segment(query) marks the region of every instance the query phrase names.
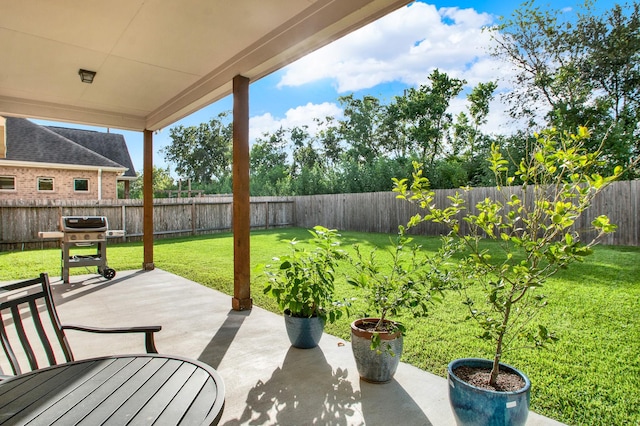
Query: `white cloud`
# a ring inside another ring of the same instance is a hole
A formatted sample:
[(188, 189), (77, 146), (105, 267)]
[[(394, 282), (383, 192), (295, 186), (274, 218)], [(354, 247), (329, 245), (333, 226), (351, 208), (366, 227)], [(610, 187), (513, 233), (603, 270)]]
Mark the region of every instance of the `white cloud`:
[(450, 110), (454, 115), (466, 109), (466, 93), (479, 83), (493, 81), (499, 83), (484, 130), (489, 133), (510, 133), (515, 127), (505, 112), (506, 108), (499, 95), (511, 90), (510, 80), (515, 70), (490, 55), (489, 51), (492, 41), (490, 33), (485, 29), (494, 23), (494, 16), (471, 9), (452, 7), (440, 8), (421, 2), (416, 2), (390, 14), (367, 26), (350, 34), (286, 67), (278, 86), (300, 86), (320, 80), (331, 80), (339, 94), (374, 88), (381, 83), (400, 82), (413, 87), (428, 83), (428, 76), (436, 68), (453, 78), (463, 79), (468, 83), (458, 99), (452, 101)]
[(479, 13), (472, 9), (446, 8), (437, 9), (433, 5), (417, 2), (402, 8), (357, 31), (297, 61), (286, 68), (279, 86), (299, 86), (322, 79), (332, 79), (339, 93), (371, 88), (382, 83), (397, 81), (410, 85), (418, 85), (426, 82), (431, 71), (437, 68), (453, 77), (465, 79), (470, 83), (491, 79), (497, 74), (488, 72), (494, 62), (489, 56), (486, 48), (491, 44), (489, 33), (481, 29), (493, 23), (493, 17), (485, 13)]
[(284, 118), (276, 118), (271, 113), (267, 113), (257, 116), (250, 117), (250, 126), (249, 133), (250, 143), (253, 144), (257, 138), (261, 137), (266, 133), (273, 133), (280, 128), (285, 128), (308, 126), (310, 134), (315, 134), (318, 130), (318, 124), (312, 120), (315, 118), (322, 119), (328, 116), (338, 118), (342, 118), (342, 110), (336, 103), (325, 102), (321, 104), (314, 104), (310, 103), (290, 109), (286, 112)]

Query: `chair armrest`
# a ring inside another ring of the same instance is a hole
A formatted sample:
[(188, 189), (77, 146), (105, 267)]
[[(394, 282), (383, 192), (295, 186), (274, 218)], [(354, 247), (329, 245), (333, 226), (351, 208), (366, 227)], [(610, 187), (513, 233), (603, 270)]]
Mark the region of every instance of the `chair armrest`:
[(107, 334), (139, 333), (145, 333), (145, 344), (147, 353), (158, 353), (155, 346), (154, 335), (155, 332), (159, 332), (162, 328), (161, 326), (142, 326), (126, 327), (104, 328), (73, 325), (63, 325), (62, 330), (73, 330), (96, 333)]

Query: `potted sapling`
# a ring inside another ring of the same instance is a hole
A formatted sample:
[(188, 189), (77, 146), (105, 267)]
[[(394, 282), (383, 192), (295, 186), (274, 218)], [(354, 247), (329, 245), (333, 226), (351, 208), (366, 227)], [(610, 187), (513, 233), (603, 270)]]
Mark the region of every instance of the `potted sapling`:
[(264, 288), (264, 293), (274, 298), (284, 315), (286, 329), (292, 346), (305, 349), (317, 346), (323, 333), (325, 323), (337, 321), (348, 309), (349, 304), (346, 300), (338, 301), (334, 299), (335, 270), (338, 260), (345, 257), (345, 253), (340, 247), (340, 234), (334, 229), (328, 229), (322, 226), (315, 226), (310, 232), (313, 237), (308, 243), (311, 247), (301, 245), (299, 240), (290, 241), (291, 253), (275, 258), (273, 264), (261, 265), (259, 269), (267, 276), (267, 282)]
[(354, 246), (355, 255), (352, 259), (356, 274), (347, 278), (347, 282), (361, 290), (366, 306), (366, 310), (361, 317), (351, 323), (351, 345), (359, 374), (362, 379), (371, 383), (386, 383), (392, 379), (397, 369), (403, 351), (403, 337), (406, 331), (405, 325), (396, 318), (403, 313), (409, 313), (415, 316), (427, 316), (430, 304), (437, 300), (441, 291), (439, 284), (447, 281), (438, 275), (439, 270), (429, 267), (435, 260), (423, 254), (422, 247), (406, 234), (406, 228), (401, 225), (388, 250), (384, 251), (375, 249), (365, 254), (358, 245)]
[(545, 282), (558, 271), (584, 259), (603, 235), (614, 231), (616, 227), (604, 215), (595, 217), (588, 228), (578, 222), (595, 198), (606, 186), (621, 175), (622, 169), (618, 167), (608, 175), (601, 174), (600, 150), (587, 150), (584, 143), (589, 137), (588, 129), (580, 128), (577, 134), (567, 134), (551, 129), (536, 135), (528, 156), (513, 167), (496, 145), (492, 147), (489, 162), (497, 183), (497, 197), (483, 199), (470, 207), (462, 191), (450, 197), (447, 206), (436, 206), (434, 194), (418, 163), (414, 165), (413, 179), (394, 179), (394, 189), (399, 197), (419, 205), (422, 211), (408, 222), (409, 229), (423, 222), (439, 223), (449, 230), (442, 240), (444, 250), (458, 255), (457, 261), (438, 266), (447, 270), (467, 308), (468, 318), (474, 320), (480, 327), (479, 337), (492, 343), (492, 356), (453, 360), (448, 366), (450, 404), (459, 425), (524, 425), (528, 414), (531, 382), (524, 373), (502, 362), (504, 355), (529, 347), (544, 347), (557, 338), (546, 325), (535, 323), (536, 315), (548, 304), (543, 290)]

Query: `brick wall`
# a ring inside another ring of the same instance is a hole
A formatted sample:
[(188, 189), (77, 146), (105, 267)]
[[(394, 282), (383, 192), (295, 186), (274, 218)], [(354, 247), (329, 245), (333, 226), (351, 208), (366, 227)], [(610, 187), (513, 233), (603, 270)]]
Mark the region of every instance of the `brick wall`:
[[(21, 200), (39, 199), (62, 200), (98, 200), (98, 184), (99, 180), (97, 171), (50, 169), (41, 168), (15, 167), (0, 166), (0, 176), (15, 176), (15, 191), (0, 190), (0, 199)], [(117, 172), (102, 172), (102, 190), (101, 199), (106, 200), (117, 200)], [(38, 191), (38, 177), (53, 178), (53, 191)], [(87, 192), (74, 191), (74, 179), (88, 179), (89, 187)]]

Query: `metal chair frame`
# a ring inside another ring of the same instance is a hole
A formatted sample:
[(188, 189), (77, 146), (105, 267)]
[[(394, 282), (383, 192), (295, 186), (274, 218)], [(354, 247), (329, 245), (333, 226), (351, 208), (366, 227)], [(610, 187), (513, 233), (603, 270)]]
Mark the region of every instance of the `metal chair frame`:
[[(0, 342), (14, 374), (23, 374), (15, 348), (19, 345), (26, 357), (32, 371), (40, 368), (34, 347), (34, 343), (30, 339), (33, 333), (26, 333), (25, 321), (31, 320), (50, 366), (59, 364), (56, 357), (53, 344), (57, 343), (64, 355), (65, 363), (75, 360), (64, 330), (74, 330), (86, 332), (106, 334), (135, 333), (145, 333), (145, 345), (147, 353), (157, 353), (153, 334), (161, 330), (161, 326), (149, 326), (102, 328), (77, 325), (62, 325), (55, 306), (48, 274), (42, 272), (39, 277), (15, 283), (0, 286)], [(55, 336), (50, 336), (46, 331), (42, 316), (49, 317)], [(8, 329), (12, 324), (16, 333), (9, 334)], [(44, 306), (48, 315), (41, 314), (40, 309)], [(10, 341), (10, 336), (17, 336), (16, 340)], [(24, 314), (27, 309), (30, 315)]]

